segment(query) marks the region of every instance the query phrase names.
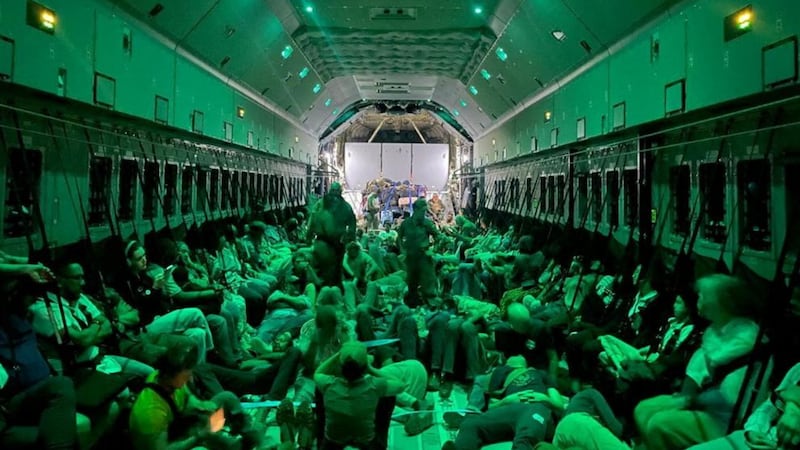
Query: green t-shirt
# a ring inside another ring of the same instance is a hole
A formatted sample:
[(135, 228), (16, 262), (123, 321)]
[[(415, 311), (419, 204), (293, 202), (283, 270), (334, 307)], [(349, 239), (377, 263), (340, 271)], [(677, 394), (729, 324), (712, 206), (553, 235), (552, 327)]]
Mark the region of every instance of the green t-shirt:
[[(159, 437), (164, 433), (168, 432), (169, 427), (175, 418), (168, 402), (160, 395), (152, 389), (146, 387), (141, 392), (134, 403), (130, 413), (129, 425), (130, 433), (133, 445), (136, 450), (148, 450), (154, 448)], [(173, 399), (179, 412), (185, 410), (190, 395), (188, 387), (184, 386), (173, 393)], [(157, 370), (147, 377), (147, 383), (156, 383), (158, 374)]]
[(320, 383), (319, 387), (323, 394), (326, 420), (325, 425), (325, 432), (326, 438), (338, 444), (344, 445), (351, 444), (367, 444), (375, 438), (375, 416), (379, 399), (386, 396), (388, 386), (386, 380), (369, 376), (351, 384), (340, 378), (331, 376), (326, 378), (324, 383)]

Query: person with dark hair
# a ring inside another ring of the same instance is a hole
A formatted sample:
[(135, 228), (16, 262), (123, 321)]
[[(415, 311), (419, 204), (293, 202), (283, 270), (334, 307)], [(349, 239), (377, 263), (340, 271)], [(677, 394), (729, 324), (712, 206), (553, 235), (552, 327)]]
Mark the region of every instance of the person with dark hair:
[[(459, 430), (455, 440), (446, 442), (443, 446), (442, 450), (479, 450), (486, 445), (512, 440), (513, 450), (532, 450), (536, 444), (546, 439), (555, 426), (556, 412), (564, 411), (567, 401), (555, 387), (555, 381), (546, 372), (530, 367), (524, 357), (517, 355), (508, 359), (507, 363), (494, 369), (491, 374), (475, 384), (469, 397), (471, 409), (485, 412), (466, 416), (448, 412), (445, 419), (449, 425), (456, 426)], [(487, 395), (490, 399), (487, 405), (486, 399)]]
[(135, 401), (130, 413), (129, 424), (131, 440), (135, 450), (186, 450), (201, 446), (213, 450), (230, 449), (236, 445), (236, 440), (220, 432), (225, 425), (229, 426), (232, 434), (242, 436), (242, 447), (250, 449), (261, 445), (264, 433), (253, 428), (236, 395), (226, 391), (218, 394), (208, 401), (201, 400), (192, 393), (189, 384), (198, 360), (197, 349), (192, 343), (173, 345), (156, 363), (156, 371), (147, 378), (147, 383)]
[[(78, 446), (75, 387), (71, 379), (61, 376), (51, 376), (50, 367), (38, 348), (36, 336), (31, 325), (25, 318), (27, 297), (18, 288), (17, 281), (4, 279), (0, 302), (4, 313), (0, 317), (0, 406), (0, 447), (6, 449), (31, 448), (31, 446), (45, 450), (76, 450)], [(26, 269), (20, 269), (15, 273), (26, 274), (31, 273)], [(44, 282), (50, 276), (37, 278)], [(17, 269), (13, 269), (4, 272), (13, 274)], [(45, 270), (43, 265), (35, 271)]]
[(534, 244), (532, 236), (524, 236), (520, 238), (518, 246), (519, 252), (514, 257), (514, 261), (511, 271), (507, 277), (507, 287), (512, 288), (523, 286), (529, 286), (537, 281), (545, 262), (545, 257), (543, 252), (534, 250)]
[(76, 363), (91, 365), (99, 364), (109, 373), (121, 372), (132, 376), (147, 377), (154, 369), (143, 362), (114, 354), (106, 354), (101, 347), (113, 340), (114, 331), (111, 322), (91, 298), (83, 292), (85, 284), (83, 267), (77, 263), (72, 262), (63, 265), (57, 271), (57, 289), (43, 294), (29, 308), (32, 318), (33, 328), (38, 334), (55, 342), (59, 339), (64, 339), (75, 345), (74, 359)]
[(413, 203), (414, 213), (409, 219), (404, 220), (398, 231), (398, 240), (405, 256), (406, 282), (408, 289), (406, 304), (413, 308), (429, 302), (436, 294), (437, 285), (434, 267), (434, 262), (430, 252), (431, 244), (431, 238), (438, 238), (440, 234), (434, 223), (426, 217), (427, 209), (427, 203), (425, 199), (420, 198)]
[(376, 431), (376, 422), (381, 421), (376, 415), (382, 397), (393, 397), (403, 392), (405, 388), (401, 381), (383, 375), (369, 364), (366, 346), (360, 342), (350, 342), (343, 345), (341, 349), (321, 364), (314, 374), (314, 381), (323, 396), (325, 415), (325, 438), (320, 448), (326, 450), (341, 450), (348, 446), (364, 450), (386, 449), (386, 443), (380, 440)]
[(356, 218), (351, 207), (342, 196), (342, 186), (337, 182), (332, 184), (328, 193), (315, 206), (309, 221), (308, 239), (314, 238), (313, 244), (314, 266), (322, 281), (324, 286), (341, 286), (342, 280), (342, 266), (346, 244), (354, 240), (356, 231)]
[(120, 283), (118, 289), (121, 293), (129, 295), (130, 305), (139, 311), (139, 318), (148, 334), (158, 333), (181, 334), (191, 337), (195, 341), (198, 348), (198, 355), (201, 361), (205, 360), (206, 352), (214, 348), (214, 342), (209, 324), (206, 317), (199, 308), (190, 308), (172, 309), (169, 292), (173, 284), (177, 286), (172, 277), (171, 270), (155, 267), (151, 270), (144, 247), (137, 241), (130, 241), (124, 250), (129, 269), (128, 277)]

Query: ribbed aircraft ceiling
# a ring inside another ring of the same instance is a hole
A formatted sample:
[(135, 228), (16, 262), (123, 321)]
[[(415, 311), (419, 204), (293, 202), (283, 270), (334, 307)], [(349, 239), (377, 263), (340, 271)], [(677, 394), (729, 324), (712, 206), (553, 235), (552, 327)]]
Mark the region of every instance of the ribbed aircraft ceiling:
[(353, 103), (368, 100), (429, 101), (445, 107), (473, 138), (480, 136), (495, 120), (516, 105), (590, 59), (678, 0), (430, 0), (143, 0), (110, 0), (224, 73), (242, 82), (303, 122), (310, 132), (320, 135)]

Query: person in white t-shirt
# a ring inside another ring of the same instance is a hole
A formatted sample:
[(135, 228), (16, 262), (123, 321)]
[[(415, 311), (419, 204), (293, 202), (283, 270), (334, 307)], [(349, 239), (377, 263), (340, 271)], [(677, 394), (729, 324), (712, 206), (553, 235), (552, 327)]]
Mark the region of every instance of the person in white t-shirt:
[[(97, 362), (99, 370), (109, 373), (123, 372), (131, 375), (145, 377), (155, 370), (147, 364), (117, 355), (101, 355), (100, 345), (113, 334), (112, 325), (102, 312), (82, 290), (85, 284), (83, 267), (79, 264), (71, 263), (58, 270), (57, 277), (59, 293), (47, 293), (47, 298), (40, 298), (28, 308), (33, 317), (33, 327), (36, 332), (44, 337), (55, 338), (59, 332), (59, 338), (70, 340), (80, 348), (80, 352), (76, 357), (76, 362), (80, 363)], [(63, 318), (61, 312), (63, 307)]]
[(698, 295), (698, 314), (710, 322), (703, 334), (701, 346), (692, 356), (686, 368), (685, 390), (680, 394), (658, 396), (640, 402), (634, 410), (634, 419), (648, 450), (682, 450), (693, 445), (724, 436), (746, 373), (746, 358), (754, 350), (759, 333), (759, 326), (752, 318), (757, 316), (755, 300), (741, 280), (728, 275), (714, 274), (698, 280), (696, 284)]

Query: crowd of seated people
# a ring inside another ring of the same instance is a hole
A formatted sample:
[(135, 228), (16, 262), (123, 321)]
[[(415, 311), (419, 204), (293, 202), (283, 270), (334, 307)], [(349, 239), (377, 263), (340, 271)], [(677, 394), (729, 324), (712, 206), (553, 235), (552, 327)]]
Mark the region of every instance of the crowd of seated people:
[[(0, 449), (59, 449), (98, 448), (110, 435), (114, 446), (141, 450), (271, 448), (278, 444), (264, 439), (266, 425), (278, 425), (282, 448), (321, 449), (387, 449), (391, 420), (401, 422), (407, 435), (419, 435), (440, 419), (458, 433), (443, 448), (469, 450), (508, 441), (513, 449), (652, 450), (800, 449), (800, 368), (776, 375), (775, 392), (762, 392), (762, 402), (738, 431), (731, 427), (753, 352), (760, 346), (762, 303), (743, 282), (729, 275), (713, 274), (680, 284), (669, 273), (626, 261), (591, 260), (581, 253), (572, 254), (551, 243), (540, 243), (510, 227), (502, 231), (460, 214), (449, 226), (432, 220), (424, 197), (414, 202), (414, 213), (392, 229), (358, 229), (355, 214), (341, 196), (341, 187), (336, 185), (305, 213), (287, 213), (283, 227), (272, 212), (249, 221), (210, 225), (188, 242), (167, 238), (129, 240), (117, 250), (122, 267), (101, 267), (109, 283), (88, 293), (86, 263), (66, 257), (47, 266), (0, 253), (0, 364)], [(434, 414), (435, 395), (447, 400), (461, 386), (468, 395), (467, 409)], [(270, 401), (274, 408), (262, 424), (243, 412), (242, 401)]]

